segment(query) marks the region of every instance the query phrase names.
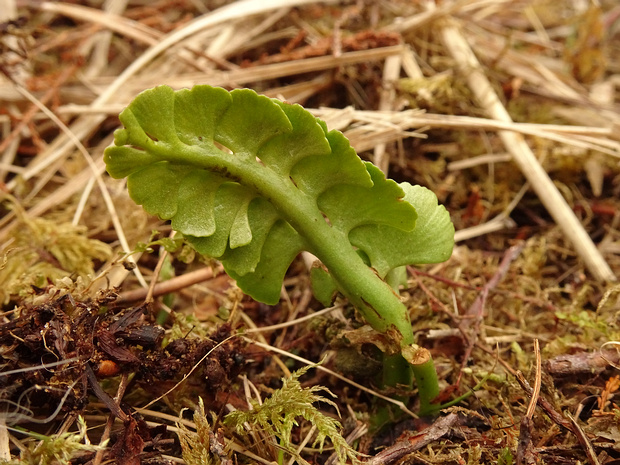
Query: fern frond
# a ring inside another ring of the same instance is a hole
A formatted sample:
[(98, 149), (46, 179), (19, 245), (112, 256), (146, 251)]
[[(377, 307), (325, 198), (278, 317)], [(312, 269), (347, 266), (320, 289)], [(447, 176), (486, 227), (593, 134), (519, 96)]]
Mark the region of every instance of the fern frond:
[(341, 426), (340, 422), (321, 413), (314, 405), (319, 402), (329, 404), (337, 409), (337, 404), (319, 393), (323, 392), (335, 397), (327, 388), (320, 386), (302, 387), (299, 378), (316, 365), (310, 365), (292, 373), (289, 378), (283, 378), (283, 385), (261, 404), (252, 400), (252, 409), (247, 411), (233, 411), (225, 417), (224, 423), (235, 429), (236, 433), (243, 436), (247, 434), (246, 425), (259, 429), (265, 434), (277, 438), (281, 447), (293, 456), (297, 455), (296, 448), (291, 439), (293, 428), (299, 425), (298, 419), (302, 418), (316, 427), (317, 433), (314, 443), (322, 452), (326, 439), (330, 440), (336, 451), (340, 463), (345, 464), (350, 462), (354, 464), (360, 463), (357, 452), (349, 445), (341, 434)]
[(19, 460), (0, 461), (0, 465), (15, 465), (19, 464), (42, 465), (66, 464), (80, 452), (91, 451), (89, 452), (97, 451), (106, 444), (99, 446), (85, 443), (84, 439), (86, 436), (87, 427), (84, 420), (80, 415), (77, 422), (78, 431), (72, 432), (67, 432), (56, 435), (49, 436), (38, 433), (27, 431), (22, 431), (30, 436), (24, 442), (26, 446), (21, 452)]
[[(127, 177), (130, 196), (148, 212), (170, 220), (173, 228), (182, 233), (200, 253), (220, 260), (228, 273), (246, 293), (263, 302), (273, 304), (278, 301), (285, 272), (298, 253), (306, 249), (321, 259), (347, 297), (358, 294), (345, 283), (349, 266), (341, 268), (335, 256), (347, 256), (356, 248), (364, 250), (381, 276), (407, 259), (407, 264), (444, 261), (451, 254), (454, 231), (446, 211), (435, 202), (433, 215), (419, 219), (417, 197), (408, 194), (408, 187), (387, 179), (377, 167), (361, 160), (341, 132), (327, 130), (326, 125), (301, 107), (261, 96), (248, 89), (226, 90), (199, 84), (193, 88), (175, 91), (165, 85), (144, 91), (118, 116), (125, 127), (115, 132), (115, 145), (105, 150), (106, 169), (115, 178)], [(384, 233), (415, 243), (417, 247), (404, 254), (399, 242), (370, 251), (385, 243)], [(415, 232), (431, 217), (439, 219), (443, 230), (433, 220), (428, 225), (435, 234), (428, 236)]]

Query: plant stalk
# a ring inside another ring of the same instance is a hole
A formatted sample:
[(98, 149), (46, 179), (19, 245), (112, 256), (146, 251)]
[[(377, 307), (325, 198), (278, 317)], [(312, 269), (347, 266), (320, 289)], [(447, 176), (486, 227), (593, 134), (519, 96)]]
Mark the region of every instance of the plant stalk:
[[(204, 169), (227, 173), (231, 179), (240, 180), (274, 205), (286, 221), (304, 238), (309, 252), (319, 257), (338, 284), (341, 291), (362, 314), (368, 323), (376, 330), (392, 337), (404, 355), (386, 356), (384, 379), (389, 386), (411, 386), (411, 369), (417, 381), (422, 409), (426, 411), (439, 390), (437, 377), (429, 352), (415, 345), (413, 333), (406, 308), (390, 285), (381, 279), (362, 259), (351, 245), (345, 232), (332, 228), (324, 218), (316, 204), (316, 200), (297, 188), (289, 177), (281, 175), (263, 165), (248, 162), (248, 154), (234, 154), (222, 162), (221, 154), (212, 157), (204, 147), (186, 146), (182, 153), (167, 154), (167, 158)], [(408, 362), (409, 368), (403, 363), (404, 359)]]

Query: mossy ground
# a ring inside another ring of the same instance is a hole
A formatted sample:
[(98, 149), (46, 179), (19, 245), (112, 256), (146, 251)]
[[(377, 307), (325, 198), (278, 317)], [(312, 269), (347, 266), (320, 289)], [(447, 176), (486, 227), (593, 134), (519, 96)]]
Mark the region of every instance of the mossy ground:
[[(196, 426), (209, 438), (198, 452), (216, 463), (338, 463), (333, 451), (313, 449), (312, 424), (300, 417), (289, 438), (296, 455), (260, 429), (235, 430), (223, 417), (271, 396), (304, 359), (324, 364), (301, 378), (302, 387), (321, 385), (334, 392), (345, 439), (371, 464), (614, 463), (620, 458), (620, 413), (613, 398), (618, 389), (618, 284), (597, 279), (542, 201), (528, 185), (480, 103), (441, 38), (443, 29), (455, 23), (470, 43), (495, 91), (527, 142), (616, 277), (620, 274), (619, 235), (620, 11), (612, 0), (586, 6), (577, 2), (440, 2), (433, 12), (418, 2), (318, 3), (248, 14), (223, 2), (128, 2), (120, 6), (113, 2), (17, 4), (16, 14), (0, 23), (0, 179), (2, 183), (0, 293), (4, 311), (0, 325), (0, 395), (6, 428), (0, 427), (0, 459), (34, 463), (189, 463), (188, 443)], [(460, 238), (451, 260), (441, 265), (408, 270), (408, 285), (402, 290), (420, 344), (433, 350), (446, 402), (483, 382), (467, 399), (442, 414), (441, 420), (403, 417), (379, 433), (367, 430), (381, 401), (374, 395), (378, 342), (359, 329), (363, 323), (347, 304), (296, 324), (282, 325), (323, 310), (308, 290), (308, 272), (301, 257), (290, 269), (280, 304), (270, 308), (243, 296), (217, 266), (170, 239), (170, 227), (148, 216), (128, 199), (125, 186), (103, 174), (102, 154), (118, 124), (116, 114), (141, 90), (161, 83), (183, 88), (200, 83), (247, 88), (305, 106), (347, 135), (362, 157), (376, 162), (394, 179), (430, 187), (450, 212)], [(109, 95), (122, 73), (148, 51), (210, 11), (215, 19), (228, 7), (230, 14), (154, 54)], [(168, 289), (155, 288), (152, 303), (134, 292), (154, 280), (171, 284)], [(338, 416), (332, 404), (314, 404), (332, 419)], [(205, 423), (191, 421), (204, 405)], [(105, 8), (118, 17), (106, 23)], [(326, 369), (358, 383), (352, 386)]]

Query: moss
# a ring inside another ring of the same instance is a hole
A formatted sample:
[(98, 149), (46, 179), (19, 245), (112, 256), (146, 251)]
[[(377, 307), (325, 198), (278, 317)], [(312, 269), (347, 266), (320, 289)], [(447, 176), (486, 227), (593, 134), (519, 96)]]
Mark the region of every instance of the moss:
[(0, 266), (0, 302), (7, 304), (13, 297), (25, 297), (33, 294), (37, 288), (43, 288), (66, 277), (88, 279), (93, 277), (96, 260), (105, 260), (111, 257), (112, 251), (110, 246), (100, 241), (88, 238), (86, 228), (66, 222), (61, 223), (42, 218), (29, 218), (16, 203), (12, 202), (11, 206), (20, 218), (7, 243), (8, 247), (4, 252)]

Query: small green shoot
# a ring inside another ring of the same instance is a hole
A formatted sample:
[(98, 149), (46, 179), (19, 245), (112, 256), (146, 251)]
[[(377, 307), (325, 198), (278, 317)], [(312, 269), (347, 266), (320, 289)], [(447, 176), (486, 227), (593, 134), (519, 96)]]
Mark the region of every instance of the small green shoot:
[(243, 88), (231, 92), (203, 85), (177, 91), (163, 85), (143, 92), (118, 116), (125, 127), (115, 132), (115, 144), (104, 151), (109, 175), (127, 179), (130, 196), (150, 213), (165, 219), (202, 254), (218, 259), (244, 292), (264, 303), (277, 304), (287, 268), (299, 253), (307, 250), (319, 258), (312, 282), (317, 296), (326, 304), (338, 290), (355, 306), (374, 329), (391, 336), (402, 353), (385, 356), (384, 384), (410, 386), (412, 369), (419, 388), (422, 415), (437, 411), (431, 400), (438, 394), (438, 379), (429, 352), (415, 345), (407, 308), (384, 278), (403, 265), (441, 262), (450, 257), (454, 241), (454, 229), (447, 211), (437, 204), (437, 197), (425, 188), (387, 179), (377, 167), (360, 159), (340, 131), (328, 131), (325, 124), (298, 105), (287, 104)]
[(218, 452), (218, 444), (205, 412), (203, 399), (200, 397), (198, 409), (194, 412), (193, 419), (196, 426), (196, 432), (191, 431), (181, 422), (177, 423), (179, 440), (182, 451), (182, 455), (183, 459), (187, 465), (221, 465), (223, 456), (227, 456), (227, 452), (222, 448)]
[(514, 461), (513, 455), (511, 449), (508, 447), (504, 447), (500, 452), (498, 457), (497, 464), (498, 465), (513, 465)]
[[(321, 402), (337, 408), (336, 404), (332, 401), (319, 394), (320, 390), (334, 396), (328, 389), (320, 386), (314, 386), (304, 389), (298, 379), (314, 366), (306, 366), (292, 373), (290, 377), (282, 379), (283, 383), (282, 387), (274, 391), (271, 396), (260, 403), (252, 401), (252, 408), (247, 411), (234, 411), (225, 416), (224, 424), (234, 428), (237, 434), (247, 438), (248, 431), (259, 430), (264, 437), (277, 438), (278, 447), (293, 457), (300, 459), (297, 448), (291, 439), (293, 428), (299, 425), (298, 419), (302, 418), (315, 427), (317, 432), (314, 443), (322, 452), (326, 439), (329, 439), (334, 447), (340, 463), (360, 464), (357, 452), (349, 445), (340, 433), (341, 426), (338, 421), (321, 413), (313, 404)], [(254, 442), (250, 438), (248, 443)]]
[(46, 465), (67, 464), (77, 453), (88, 451), (93, 452), (106, 445), (93, 445), (85, 442), (87, 427), (83, 418), (79, 417), (77, 421), (78, 430), (74, 432), (67, 432), (56, 435), (47, 436), (42, 434), (28, 431), (21, 431), (31, 437), (22, 442), (27, 446), (20, 452), (20, 459), (10, 460), (4, 461), (0, 459), (0, 465), (15, 465), (19, 464), (42, 465)]

